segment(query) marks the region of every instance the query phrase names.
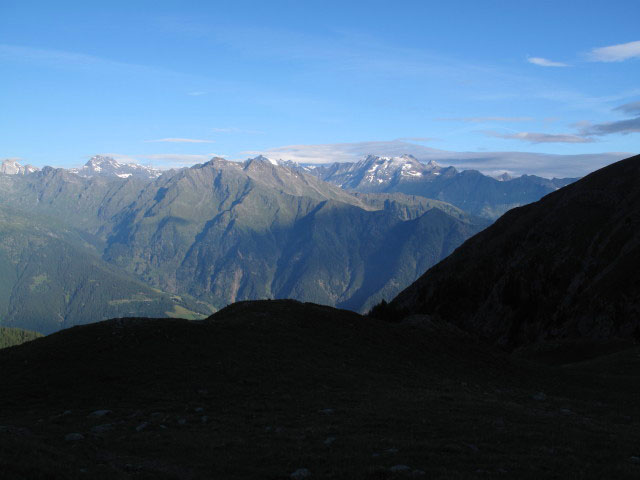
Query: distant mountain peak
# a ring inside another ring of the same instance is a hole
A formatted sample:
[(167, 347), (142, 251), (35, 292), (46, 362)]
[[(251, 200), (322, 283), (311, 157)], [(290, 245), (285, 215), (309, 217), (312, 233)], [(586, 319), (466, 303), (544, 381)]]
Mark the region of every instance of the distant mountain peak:
[(102, 176), (111, 177), (126, 178), (133, 177), (145, 179), (154, 179), (161, 175), (161, 171), (150, 166), (141, 165), (136, 163), (121, 163), (112, 157), (104, 155), (94, 155), (87, 161), (83, 167), (70, 169), (71, 172), (84, 177)]
[(116, 167), (116, 168), (122, 165), (113, 158), (114, 157), (99, 155), (95, 155), (88, 160), (85, 165), (87, 167), (104, 165), (108, 165)]
[(505, 172), (504, 173), (494, 176), (494, 178), (498, 180), (503, 182), (512, 180), (514, 177), (509, 174), (510, 173)]
[[(441, 165), (435, 161), (434, 160), (430, 160), (426, 165), (429, 169), (432, 169), (441, 168)], [(415, 160), (415, 157), (411, 157), (414, 158)]]
[(466, 170), (458, 171), (454, 166), (443, 166), (432, 160), (425, 164), (411, 155), (394, 156), (396, 157), (368, 155), (357, 162), (338, 162), (328, 165), (320, 165), (313, 169), (307, 169), (307, 173), (347, 190), (363, 193), (403, 193), (409, 195), (416, 195), (448, 202), (470, 213), (494, 220), (511, 208), (535, 201), (544, 195), (570, 183), (576, 179), (557, 179), (551, 180), (534, 176), (523, 176), (516, 179), (504, 174), (497, 178), (485, 175), (476, 170)]
[(247, 160), (247, 163), (253, 162), (257, 162), (268, 163), (275, 166), (279, 166), (281, 163), (277, 160), (267, 157), (263, 155), (258, 156)]
[(38, 171), (37, 168), (27, 164), (23, 166), (14, 159), (5, 159), (0, 166), (0, 173), (4, 174), (13, 175), (24, 175), (32, 173)]

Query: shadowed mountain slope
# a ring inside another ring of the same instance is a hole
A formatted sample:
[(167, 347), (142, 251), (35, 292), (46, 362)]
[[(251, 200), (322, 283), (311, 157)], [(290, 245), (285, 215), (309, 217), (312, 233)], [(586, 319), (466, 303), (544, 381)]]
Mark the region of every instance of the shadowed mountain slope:
[(423, 313), (446, 320), (510, 349), (537, 343), (576, 339), (609, 340), (617, 338), (632, 340), (640, 337), (640, 155), (607, 166), (533, 204), (509, 211), (493, 225), (467, 241), (449, 257), (428, 271), (394, 300), (389, 308), (402, 313)]
[[(235, 303), (202, 322), (173, 319), (119, 319), (73, 328), (1, 352), (0, 470), (6, 478), (53, 479), (122, 479), (287, 478), (298, 469), (307, 468), (315, 478), (359, 479), (402, 478), (408, 474), (433, 478), (475, 478), (481, 476), (604, 478), (634, 478), (638, 469), (630, 460), (640, 443), (637, 368), (630, 368), (621, 376), (607, 376), (607, 362), (587, 366), (588, 378), (578, 366), (568, 371), (524, 364), (492, 350), (452, 325), (416, 316), (398, 325), (367, 318), (348, 311), (290, 301), (265, 301)], [(611, 364), (638, 365), (637, 350), (625, 359), (612, 359)]]

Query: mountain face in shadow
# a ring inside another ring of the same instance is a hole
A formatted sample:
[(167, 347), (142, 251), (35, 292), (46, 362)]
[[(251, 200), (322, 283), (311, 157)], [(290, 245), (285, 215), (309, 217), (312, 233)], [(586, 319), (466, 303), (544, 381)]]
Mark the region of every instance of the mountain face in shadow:
[(639, 357), (637, 348), (598, 361), (555, 368), (528, 363), (487, 346), (476, 337), (446, 322), (415, 316), (402, 323), (390, 323), (334, 308), (286, 300), (238, 302), (203, 320), (124, 318), (75, 327), (0, 352), (0, 453), (2, 478), (69, 479), (95, 478), (101, 480), (141, 478), (170, 480), (286, 478), (304, 468), (316, 478), (376, 480), (382, 478), (477, 478), (479, 468), (497, 475), (534, 480), (551, 475), (571, 479), (577, 471), (581, 478), (636, 478), (637, 466), (631, 461), (640, 440)]
[(446, 320), (510, 349), (542, 342), (577, 339), (610, 340), (615, 338), (640, 339), (640, 156), (635, 156), (606, 167), (532, 204), (509, 211), (493, 225), (467, 241), (449, 257), (428, 271), (390, 303), (395, 312), (426, 314)]
[(395, 192), (441, 200), (454, 205), (463, 210), (472, 214), (494, 220), (509, 209), (536, 201), (543, 196), (575, 181), (577, 179), (548, 179), (532, 175), (525, 175), (515, 178), (504, 175), (498, 178), (491, 177), (474, 170), (459, 171), (453, 167), (443, 167), (432, 161), (426, 164), (409, 155), (398, 157), (382, 157), (371, 155), (356, 163), (336, 163), (329, 165), (320, 165), (306, 171), (328, 182), (350, 191), (366, 193), (391, 193)]

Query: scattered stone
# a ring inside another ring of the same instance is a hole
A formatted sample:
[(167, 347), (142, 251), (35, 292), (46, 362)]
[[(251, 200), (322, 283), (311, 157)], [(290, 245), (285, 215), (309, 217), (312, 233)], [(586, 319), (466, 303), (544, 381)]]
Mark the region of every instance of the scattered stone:
[(336, 437), (329, 436), (331, 437), (327, 437), (323, 443), (325, 444), (323, 445), (329, 446), (333, 444), (335, 442), (336, 438)]
[(465, 444), (466, 446), (472, 450), (472, 451), (477, 452), (479, 451), (479, 447), (477, 445), (473, 444)]
[(300, 468), (292, 473), (290, 476), (291, 479), (296, 480), (307, 478), (311, 477), (311, 473), (308, 469), (304, 468)]
[(569, 416), (570, 415), (574, 415), (574, 412), (569, 409), (560, 409), (560, 412), (561, 414)]
[(385, 453), (390, 454), (396, 454), (400, 451), (396, 448), (390, 448), (385, 451)]
[(630, 460), (631, 463), (638, 465), (640, 465), (640, 457), (636, 456), (631, 456), (629, 460)]
[(159, 424), (159, 428), (163, 429), (167, 429), (168, 427), (165, 425), (161, 424), (160, 426)]
[(151, 413), (152, 418), (153, 417), (157, 417), (162, 415), (162, 413), (160, 412), (155, 412)]
[(185, 418), (181, 418), (179, 419), (178, 419), (177, 423), (180, 425), (186, 425), (187, 421)]
[(335, 410), (331, 408), (327, 408), (319, 411), (319, 413), (323, 414), (324, 415), (333, 415), (335, 412)]
[(65, 436), (65, 440), (69, 442), (72, 442), (84, 440), (84, 435), (83, 435), (79, 433), (70, 433)]
[(407, 473), (412, 471), (412, 470), (409, 466), (400, 464), (396, 465), (389, 468), (389, 471), (393, 473)]
[(92, 433), (99, 434), (104, 433), (110, 431), (114, 428), (112, 424), (101, 424), (103, 425), (99, 425), (95, 426), (91, 429)]
[(202, 416), (201, 418), (201, 422), (204, 424), (208, 422), (209, 418), (208, 416)]
[(147, 422), (143, 422), (135, 428), (136, 432), (140, 432), (148, 427), (149, 423)]
[(108, 415), (112, 413), (112, 410), (109, 410), (105, 409), (103, 410), (98, 410), (91, 413), (90, 414), (89, 416), (94, 417), (102, 417)]
[(533, 399), (539, 401), (545, 401), (547, 398), (546, 394), (542, 392), (538, 392), (532, 396)]
[(196, 408), (195, 407), (195, 411), (196, 413), (200, 413), (204, 412), (204, 408), (200, 407)]
[(61, 417), (71, 415), (73, 413), (72, 410), (67, 410), (63, 411), (60, 415)]

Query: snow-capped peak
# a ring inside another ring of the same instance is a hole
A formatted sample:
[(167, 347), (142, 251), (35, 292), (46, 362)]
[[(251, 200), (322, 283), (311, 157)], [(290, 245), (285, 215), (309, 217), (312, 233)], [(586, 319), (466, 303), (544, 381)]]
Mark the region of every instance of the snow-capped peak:
[(251, 160), (269, 163), (275, 166), (277, 166), (280, 164), (277, 160), (267, 157), (263, 155), (260, 155), (250, 160)]
[(148, 179), (152, 179), (160, 176), (161, 171), (150, 166), (146, 166), (134, 163), (121, 163), (109, 156), (99, 155), (95, 155), (89, 159), (83, 167), (79, 168), (70, 169), (71, 172), (84, 177), (103, 176), (125, 178), (134, 177)]
[(0, 173), (4, 174), (13, 175), (26, 175), (38, 171), (37, 168), (27, 164), (23, 166), (14, 159), (5, 159), (0, 166)]

